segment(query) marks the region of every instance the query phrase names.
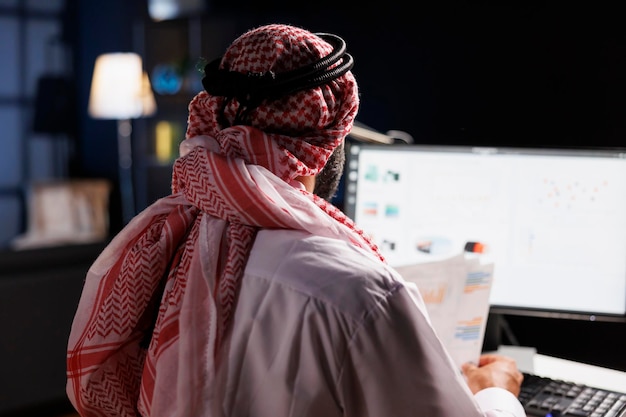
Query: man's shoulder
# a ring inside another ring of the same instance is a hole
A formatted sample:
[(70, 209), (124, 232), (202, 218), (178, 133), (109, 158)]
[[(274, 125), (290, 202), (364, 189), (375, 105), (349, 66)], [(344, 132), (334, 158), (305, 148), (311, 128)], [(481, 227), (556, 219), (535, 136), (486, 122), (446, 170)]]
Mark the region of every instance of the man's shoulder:
[(253, 258), (258, 255), (263, 259), (262, 264), (269, 268), (278, 267), (285, 268), (294, 267), (299, 269), (303, 268), (320, 272), (324, 271), (338, 275), (350, 275), (356, 273), (361, 275), (370, 273), (387, 275), (390, 271), (386, 264), (369, 252), (343, 240), (316, 235), (301, 231), (280, 229), (264, 229), (259, 232), (252, 250), (251, 262), (259, 262)]
[(352, 307), (360, 309), (373, 303), (377, 303), (403, 284), (396, 272), (376, 257), (364, 250), (342, 240), (313, 235), (305, 232), (289, 230), (261, 230), (252, 250), (245, 274), (268, 280), (273, 284), (285, 286), (303, 296), (312, 298), (333, 305), (340, 305), (348, 309)]

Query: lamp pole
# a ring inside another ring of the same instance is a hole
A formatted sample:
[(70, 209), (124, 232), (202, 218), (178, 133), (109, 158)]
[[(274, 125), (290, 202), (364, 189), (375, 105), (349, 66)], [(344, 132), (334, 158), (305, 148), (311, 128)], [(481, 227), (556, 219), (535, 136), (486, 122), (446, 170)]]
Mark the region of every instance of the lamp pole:
[(135, 208), (132, 166), (132, 145), (131, 141), (132, 125), (130, 119), (122, 119), (117, 121), (118, 149), (119, 182), (120, 188), (123, 221), (126, 225), (135, 215)]

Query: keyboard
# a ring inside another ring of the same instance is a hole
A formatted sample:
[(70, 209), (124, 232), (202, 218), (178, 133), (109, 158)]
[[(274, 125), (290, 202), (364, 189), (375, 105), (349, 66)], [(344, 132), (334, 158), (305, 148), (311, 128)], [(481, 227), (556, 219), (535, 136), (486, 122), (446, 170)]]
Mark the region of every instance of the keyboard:
[(529, 373), (525, 373), (519, 398), (528, 416), (530, 417), (626, 417), (626, 392), (618, 392), (561, 380), (543, 377)]

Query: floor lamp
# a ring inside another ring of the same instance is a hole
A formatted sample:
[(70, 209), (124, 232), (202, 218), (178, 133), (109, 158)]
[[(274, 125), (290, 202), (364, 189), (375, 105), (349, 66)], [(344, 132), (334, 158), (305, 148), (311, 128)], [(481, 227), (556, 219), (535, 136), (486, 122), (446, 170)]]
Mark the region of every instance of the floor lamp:
[(131, 140), (132, 126), (131, 119), (152, 115), (157, 111), (154, 97), (147, 74), (143, 70), (141, 57), (134, 53), (107, 53), (97, 57), (95, 64), (90, 93), (88, 111), (91, 117), (99, 119), (112, 119), (117, 120), (117, 137), (119, 178), (123, 221), (126, 225), (135, 215), (135, 203), (133, 186), (132, 159), (132, 145)]

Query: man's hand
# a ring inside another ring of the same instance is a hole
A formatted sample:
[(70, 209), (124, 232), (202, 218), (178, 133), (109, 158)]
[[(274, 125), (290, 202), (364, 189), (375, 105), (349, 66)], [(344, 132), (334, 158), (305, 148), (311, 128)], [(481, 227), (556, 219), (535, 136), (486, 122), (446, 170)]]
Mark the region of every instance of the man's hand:
[(469, 363), (462, 365), (462, 370), (465, 376), (470, 389), (474, 394), (485, 388), (492, 387), (500, 387), (508, 390), (515, 395), (519, 395), (521, 384), (523, 379), (523, 375), (518, 369), (515, 360), (508, 357), (496, 354), (484, 354), (480, 357), (478, 367), (474, 364)]

